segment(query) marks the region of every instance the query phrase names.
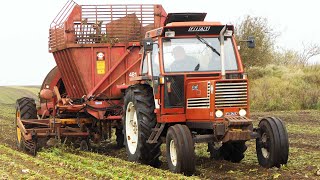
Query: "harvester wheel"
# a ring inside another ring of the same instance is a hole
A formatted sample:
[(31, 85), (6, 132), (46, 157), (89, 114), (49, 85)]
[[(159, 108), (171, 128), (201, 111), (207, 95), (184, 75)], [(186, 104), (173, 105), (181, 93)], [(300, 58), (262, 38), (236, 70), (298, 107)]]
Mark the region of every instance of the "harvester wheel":
[(129, 161), (139, 162), (157, 167), (161, 165), (159, 158), (161, 154), (160, 150), (161, 140), (154, 144), (150, 144), (146, 142), (156, 124), (156, 116), (154, 112), (155, 105), (154, 100), (152, 88), (148, 85), (138, 84), (133, 86), (129, 87), (124, 98), (124, 113), (123, 118), (124, 136), (124, 140)]
[(208, 143), (208, 150), (210, 153), (210, 157), (216, 160), (226, 160), (235, 163), (239, 163), (244, 157), (244, 152), (246, 151), (247, 147), (245, 144), (245, 141), (233, 141), (235, 142), (231, 142), (223, 143), (223, 144), (220, 148), (216, 149), (213, 144), (214, 143)]
[(90, 147), (90, 143), (89, 140), (83, 140), (85, 139), (81, 140), (80, 145), (80, 150), (83, 151), (89, 151)]
[(124, 147), (124, 140), (123, 129), (121, 128), (116, 128), (116, 133), (115, 131), (116, 137), (117, 147), (120, 148)]
[(195, 171), (195, 156), (194, 145), (191, 133), (188, 127), (184, 125), (178, 124), (175, 125), (170, 127), (167, 132), (166, 141), (166, 152), (169, 169), (173, 172), (178, 173), (183, 173), (186, 175), (192, 175)]
[(262, 119), (259, 123), (259, 128), (258, 132), (260, 133), (260, 137), (256, 139), (256, 150), (259, 163), (262, 167), (268, 168), (275, 167), (280, 167), (281, 164), (286, 164), (288, 160), (289, 147), (288, 136), (287, 131), (284, 124), (281, 119), (273, 117), (268, 117)]
[[(25, 149), (25, 145), (23, 136), (20, 128), (18, 127), (17, 122), (18, 119), (25, 119), (23, 120), (32, 119), (37, 119), (37, 114), (36, 105), (34, 99), (26, 97), (25, 97), (18, 99), (16, 102), (16, 118), (14, 122), (14, 126), (16, 133), (16, 144), (19, 149), (24, 151)], [(28, 128), (32, 127), (27, 125), (24, 127)]]

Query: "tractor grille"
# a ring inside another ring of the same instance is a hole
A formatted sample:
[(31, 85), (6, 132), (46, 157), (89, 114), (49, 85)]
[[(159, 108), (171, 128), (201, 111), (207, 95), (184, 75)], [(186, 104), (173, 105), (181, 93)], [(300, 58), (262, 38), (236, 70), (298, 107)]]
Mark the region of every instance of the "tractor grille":
[(245, 81), (240, 81), (236, 82), (216, 82), (215, 91), (215, 107), (219, 108), (226, 107), (236, 107), (247, 106), (248, 97), (247, 96), (247, 82)]
[(188, 109), (195, 108), (209, 108), (210, 106), (210, 98), (190, 98), (189, 100), (188, 98), (187, 107)]
[(191, 98), (187, 99), (187, 107), (188, 109), (197, 108), (210, 108), (210, 84), (211, 86), (210, 82), (208, 82), (207, 91), (207, 97), (199, 98)]

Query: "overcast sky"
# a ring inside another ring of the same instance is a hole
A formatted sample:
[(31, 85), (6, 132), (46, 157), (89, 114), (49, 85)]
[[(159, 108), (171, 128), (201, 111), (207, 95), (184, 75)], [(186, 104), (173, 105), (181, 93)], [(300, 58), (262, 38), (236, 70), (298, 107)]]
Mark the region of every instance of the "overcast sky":
[[(48, 51), (48, 32), (50, 24), (59, 11), (67, 1), (65, 0), (22, 0), (14, 1), (7, 0), (1, 1), (0, 12), (1, 20), (0, 37), (1, 41), (0, 66), (0, 86), (7, 85), (40, 85), (47, 74), (55, 65), (54, 57)], [(273, 0), (262, 1), (252, 0), (232, 0), (226, 1), (200, 0), (196, 1), (178, 0), (142, 0), (138, 1), (132, 0), (75, 0), (79, 5), (88, 4), (162, 4), (167, 13), (174, 12), (207, 12), (206, 21), (221, 21), (223, 24), (239, 22), (245, 15), (264, 17), (268, 19), (269, 25), (277, 32), (281, 33), (277, 43), (280, 48), (298, 50), (302, 48), (302, 42), (320, 44), (320, 27), (319, 14), (320, 0), (308, 0), (304, 1), (298, 0), (287, 1)], [(320, 58), (317, 57), (312, 60), (320, 63)]]

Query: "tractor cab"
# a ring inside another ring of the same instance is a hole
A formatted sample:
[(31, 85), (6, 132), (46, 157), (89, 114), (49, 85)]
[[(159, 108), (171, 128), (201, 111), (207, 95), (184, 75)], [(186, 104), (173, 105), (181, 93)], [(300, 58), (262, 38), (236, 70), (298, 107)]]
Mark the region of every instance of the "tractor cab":
[[(163, 122), (170, 122), (171, 120), (192, 123), (207, 122), (222, 119), (225, 114), (239, 116), (240, 111), (242, 116), (247, 116), (248, 107), (247, 98), (247, 82), (246, 78), (243, 74), (243, 68), (242, 63), (233, 34), (234, 29), (232, 25), (223, 25), (218, 22), (204, 22), (205, 13), (169, 13), (164, 26), (147, 32), (144, 42), (144, 53), (141, 71), (142, 76), (147, 76), (152, 77), (152, 81), (157, 109), (160, 114), (158, 121)], [(164, 118), (166, 114), (171, 116)]]

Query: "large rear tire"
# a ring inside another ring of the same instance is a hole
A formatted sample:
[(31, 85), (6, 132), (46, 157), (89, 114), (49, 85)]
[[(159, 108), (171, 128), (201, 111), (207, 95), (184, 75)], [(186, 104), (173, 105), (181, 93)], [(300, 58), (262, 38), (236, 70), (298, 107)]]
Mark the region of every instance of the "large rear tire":
[(128, 160), (150, 165), (156, 167), (160, 166), (159, 156), (161, 155), (160, 149), (161, 141), (158, 141), (158, 143), (152, 144), (146, 143), (153, 129), (156, 125), (156, 116), (154, 112), (155, 105), (154, 100), (152, 88), (148, 85), (138, 84), (133, 86), (129, 87), (124, 98), (124, 113), (123, 117), (124, 139), (126, 150), (128, 156)]
[(256, 139), (256, 151), (259, 163), (263, 167), (267, 168), (276, 167), (280, 167), (281, 164), (286, 164), (288, 160), (289, 148), (288, 136), (287, 131), (283, 122), (281, 119), (273, 117), (268, 117), (262, 119), (259, 123), (259, 129), (260, 137)]
[(184, 125), (178, 124), (175, 125), (170, 127), (167, 132), (166, 141), (166, 152), (168, 164), (170, 171), (174, 172), (175, 173), (183, 173), (186, 175), (192, 175), (195, 171), (195, 157), (194, 144), (191, 133), (188, 127)]
[[(26, 97), (25, 97), (18, 99), (16, 102), (16, 117), (14, 122), (14, 126), (16, 133), (16, 144), (19, 150), (25, 150), (25, 146), (23, 136), (20, 128), (18, 127), (17, 122), (18, 119), (25, 119), (23, 120), (32, 119), (37, 119), (37, 111), (35, 101), (34, 99)], [(27, 128), (28, 128), (32, 127), (29, 125), (24, 126)]]
[(219, 160), (226, 160), (235, 163), (239, 163), (245, 156), (244, 157), (244, 153), (247, 149), (247, 146), (245, 145), (245, 141), (235, 141), (233, 142), (222, 143), (224, 144), (219, 148), (215, 148), (213, 144), (214, 143), (208, 143), (208, 151), (210, 152), (210, 156), (212, 159)]

